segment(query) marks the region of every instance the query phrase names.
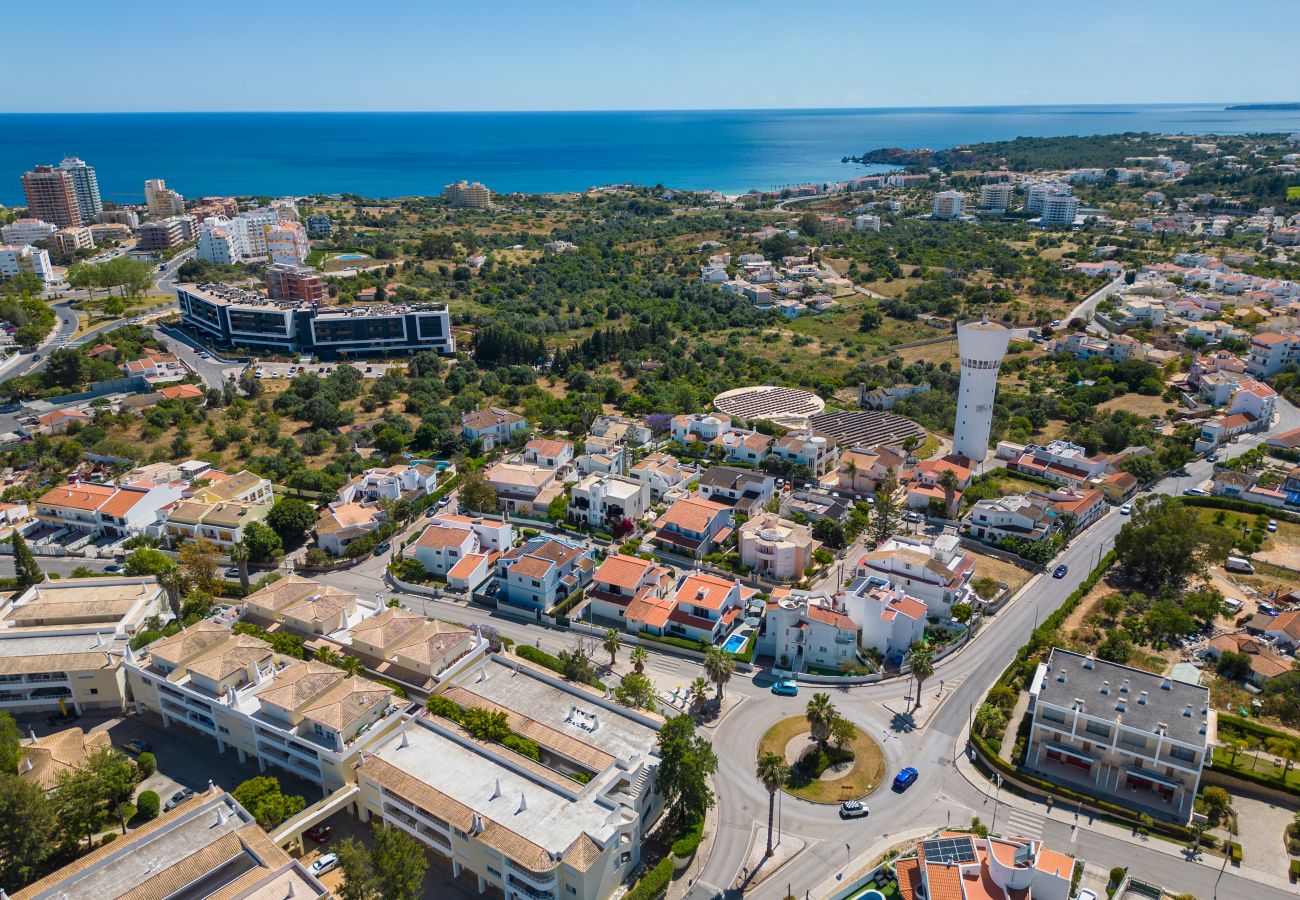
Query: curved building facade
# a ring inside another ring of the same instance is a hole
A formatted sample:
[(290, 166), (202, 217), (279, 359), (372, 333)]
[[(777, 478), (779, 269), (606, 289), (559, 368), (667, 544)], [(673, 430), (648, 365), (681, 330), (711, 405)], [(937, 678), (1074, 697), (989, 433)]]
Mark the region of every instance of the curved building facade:
[(958, 326), (958, 339), (961, 371), (959, 392), (954, 429), (953, 452), (982, 463), (987, 454), (995, 394), (1000, 365), (1012, 336), (1012, 330), (986, 319)]

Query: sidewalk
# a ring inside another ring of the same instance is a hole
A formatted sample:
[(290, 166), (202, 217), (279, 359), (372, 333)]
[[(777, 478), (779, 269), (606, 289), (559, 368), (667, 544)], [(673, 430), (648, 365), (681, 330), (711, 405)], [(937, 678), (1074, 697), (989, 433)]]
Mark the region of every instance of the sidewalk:
[(673, 878), (667, 889), (665, 900), (683, 900), (690, 892), (694, 882), (708, 863), (716, 837), (719, 824), (719, 812), (720, 804), (715, 803), (706, 813), (701, 842), (689, 866)]
[[(1146, 850), (1157, 852), (1186, 861), (1187, 857), (1186, 847), (1182, 844), (1154, 836), (1145, 838), (1136, 835), (1132, 829), (1099, 819), (1090, 812), (1077, 816), (1069, 801), (1064, 800), (1045, 805), (1021, 796), (1009, 789), (1000, 791), (999, 806), (1022, 810), (1069, 827), (1076, 827), (1123, 841)], [(1248, 857), (1240, 866), (1232, 867), (1233, 872), (1245, 878), (1289, 891), (1294, 890), (1288, 877), (1257, 868)], [(985, 778), (966, 753), (959, 749), (955, 753), (955, 767), (972, 786), (983, 792), (992, 791), (992, 783)], [(1223, 857), (1207, 853), (1197, 860), (1198, 864), (1217, 871), (1223, 864)]]

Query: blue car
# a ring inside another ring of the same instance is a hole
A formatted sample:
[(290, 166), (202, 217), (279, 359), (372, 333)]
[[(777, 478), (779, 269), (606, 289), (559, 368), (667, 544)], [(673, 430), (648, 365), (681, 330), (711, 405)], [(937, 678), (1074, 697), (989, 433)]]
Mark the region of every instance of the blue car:
[(918, 777), (918, 773), (916, 769), (911, 767), (906, 767), (899, 771), (893, 782), (893, 789), (903, 791), (916, 781)]
[(1068, 567), (1064, 564), (1057, 566), (1053, 573), (1053, 577), (1057, 579), (1064, 578), (1068, 571)]
[(771, 693), (782, 696), (798, 696), (798, 686), (796, 682), (792, 680), (784, 680), (773, 684), (771, 688)]

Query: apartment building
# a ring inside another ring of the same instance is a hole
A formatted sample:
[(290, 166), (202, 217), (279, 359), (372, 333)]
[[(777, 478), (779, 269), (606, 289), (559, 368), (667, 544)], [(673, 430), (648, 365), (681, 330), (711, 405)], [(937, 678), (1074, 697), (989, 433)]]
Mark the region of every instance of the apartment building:
[(745, 522), (738, 531), (738, 546), (740, 562), (760, 578), (783, 581), (796, 581), (802, 579), (813, 563), (813, 553), (822, 545), (812, 537), (812, 528), (781, 518), (773, 513), (762, 513)]
[(237, 218), (232, 219), (222, 216), (210, 216), (203, 220), (200, 227), (196, 255), (198, 259), (220, 265), (230, 265), (240, 263), (254, 255), (250, 250), (246, 223)]
[(153, 578), (110, 576), (41, 583), (0, 602), (0, 709), (15, 714), (34, 714), (69, 709), (81, 714), (90, 710), (121, 713), (126, 695), (121, 663), (129, 641), (150, 617), (166, 611), (165, 594)]
[(1060, 182), (1044, 182), (1025, 185), (1025, 200), (1024, 209), (1027, 213), (1041, 215), (1049, 198), (1056, 196), (1072, 196), (1072, 187), (1068, 184)]
[(1011, 495), (1005, 497), (980, 500), (974, 504), (963, 520), (964, 529), (972, 536), (990, 543), (996, 543), (1005, 537), (1020, 537), (1035, 541), (1044, 540), (1056, 523), (1048, 502), (1023, 495)]
[(146, 206), (151, 217), (155, 219), (163, 219), (183, 215), (185, 210), (184, 199), (179, 193), (166, 187), (165, 180), (161, 179), (149, 179), (144, 182), (144, 193)]
[(77, 193), (77, 188), (72, 174), (68, 171), (48, 165), (39, 165), (22, 175), (22, 182), (29, 214), (33, 218), (51, 223), (60, 228), (74, 227), (83, 224)]
[(94, 248), (95, 244), (90, 228), (83, 226), (59, 229), (47, 239), (52, 249), (65, 258), (73, 257), (80, 250), (89, 250)]
[(981, 185), (979, 208), (983, 210), (998, 212), (1004, 212), (1010, 207), (1014, 194), (1014, 185), (1009, 182), (998, 182)]
[(731, 430), (714, 441), (714, 445), (720, 447), (728, 461), (745, 463), (756, 467), (769, 453), (774, 438), (756, 431)]
[(417, 499), (435, 491), (437, 484), (437, 470), (431, 466), (420, 464), (408, 464), (368, 469), (355, 476), (337, 492), (336, 499), (341, 503), (362, 502), (372, 502), (382, 500)]
[(193, 239), (194, 224), (190, 217), (174, 216), (167, 218), (147, 222), (139, 227), (137, 250), (159, 253), (167, 251)]
[(325, 237), (331, 236), (333, 232), (333, 225), (332, 220), (328, 215), (322, 214), (311, 214), (306, 217), (305, 223), (309, 234)]
[(44, 524), (107, 537), (126, 537), (144, 533), (147, 527), (153, 524), (162, 508), (179, 500), (182, 492), (180, 484), (129, 485), (119, 486), (90, 482), (64, 484), (48, 491), (34, 503), (36, 518)]
[(357, 773), (362, 819), (381, 821), (398, 828), (451, 861), (452, 874), (475, 873), (481, 892), (491, 888), (509, 898), (605, 900), (638, 869), (643, 837), (659, 818), (661, 801), (654, 789), (657, 766), (656, 734), (662, 719), (626, 708), (520, 660), (492, 656), (439, 693), (460, 707), (505, 712), (512, 730), (538, 743), (541, 760), (526, 759), (497, 744), (474, 740), (458, 723), (430, 714), (412, 718), (368, 752)]
[(362, 750), (376, 743), (399, 722), (401, 704), (395, 705), (392, 689), (325, 664), (280, 656), (268, 643), (251, 635), (235, 634), (226, 626), (204, 619), (174, 635), (158, 640), (139, 651), (128, 651), (124, 663), (136, 712), (159, 714), (166, 729), (178, 724), (212, 738), (220, 754), (232, 749), (242, 764), (255, 759), (262, 773), (271, 765), (317, 784), (327, 793), (355, 780), (354, 769)]
[(647, 484), (637, 480), (613, 474), (590, 474), (571, 487), (567, 514), (570, 521), (588, 526), (594, 529), (606, 530), (618, 526), (625, 520), (636, 523), (644, 517), (650, 506), (650, 490)]
[(733, 508), (736, 513), (751, 516), (760, 512), (776, 493), (776, 478), (761, 471), (727, 466), (714, 466), (701, 474), (698, 480), (698, 496), (706, 500)]
[(492, 192), (482, 184), (477, 182), (471, 183), (463, 180), (444, 186), (443, 197), (450, 206), (460, 208), (470, 208), (483, 209), (491, 206)]
[(95, 222), (103, 207), (95, 169), (77, 157), (65, 157), (60, 164), (60, 170), (68, 174), (71, 180), (74, 196), (82, 225), (88, 225)]
[(527, 431), (529, 427), (527, 421), (521, 416), (508, 410), (495, 407), (479, 408), (463, 415), (461, 421), (461, 435), (468, 442), (481, 441), (484, 451), (489, 451), (498, 445), (509, 443), (513, 436)]
[(1073, 225), (1077, 216), (1080, 205), (1078, 199), (1072, 196), (1059, 194), (1051, 194), (1044, 199), (1039, 220), (1039, 224), (1044, 227), (1067, 227)]
[(547, 613), (574, 592), (583, 588), (590, 579), (595, 567), (593, 550), (565, 539), (538, 536), (528, 540), (520, 547), (506, 551), (496, 561), (499, 601)]
[[(654, 605), (667, 595), (673, 584), (672, 574), (669, 569), (651, 561), (632, 556), (616, 553), (606, 557), (595, 571), (590, 585), (586, 591), (591, 615), (597, 618), (618, 623), (620, 627), (631, 630), (627, 623), (628, 611), (640, 604)], [(644, 611), (637, 611), (636, 621), (644, 620)]]
[(551, 501), (563, 495), (564, 487), (558, 477), (558, 470), (539, 466), (505, 462), (495, 464), (486, 471), (487, 479), (497, 494), (497, 507), (500, 511), (538, 518), (546, 518)]
[(934, 614), (947, 617), (953, 605), (960, 603), (974, 604), (978, 601), (969, 585), (974, 569), (974, 556), (961, 548), (957, 535), (940, 535), (930, 540), (906, 536), (895, 535), (859, 558), (854, 571), (855, 576), (881, 578), (891, 586), (923, 601)]
[(323, 307), (307, 301), (273, 300), (260, 294), (222, 284), (183, 284), (176, 287), (182, 322), (213, 343), (223, 346), (245, 347), (279, 353), (310, 353), (325, 359), (366, 356), (386, 352), (415, 352), (431, 350), (447, 356), (455, 351), (447, 307), (394, 305)]
[(270, 299), (300, 303), (322, 304), (326, 302), (327, 293), (324, 281), (320, 273), (310, 267), (294, 264), (274, 263), (268, 267), (265, 276), (265, 285)]
[(961, 218), (963, 202), (965, 198), (963, 192), (952, 190), (937, 193), (933, 200), (932, 218), (940, 220), (955, 220)]
[(37, 242), (46, 240), (58, 230), (58, 226), (33, 218), (21, 218), (0, 228), (0, 236), (5, 244), (22, 246), (31, 245)]
[(1109, 460), (1101, 455), (1089, 456), (1084, 447), (1062, 440), (1054, 440), (1045, 445), (1027, 445), (1023, 453), (1008, 462), (1008, 469), (1022, 472), (1068, 486), (1080, 487), (1092, 480), (1104, 476), (1110, 465)]
[(29, 245), (7, 245), (0, 245), (0, 280), (5, 280), (20, 275), (32, 275), (40, 279), (43, 284), (48, 285), (58, 280), (47, 250)]
[(1191, 818), (1203, 768), (1211, 763), (1212, 746), (1217, 742), (1217, 713), (1209, 703), (1208, 688), (1055, 648), (1045, 663), (1040, 663), (1028, 688), (1032, 721), (1023, 764), (1046, 779), (1116, 802), (1163, 818), (1185, 823)]
[(1247, 372), (1258, 379), (1274, 375), (1293, 362), (1300, 362), (1300, 334), (1293, 332), (1262, 332), (1251, 337), (1249, 354), (1246, 364)]
[(363, 659), (376, 672), (405, 681), (422, 682), (429, 687), (452, 665), (487, 643), (478, 639), (475, 632), (463, 626), (426, 618), (422, 615), (399, 607), (387, 607), (373, 615), (366, 616), (345, 633), (334, 637), (345, 642), (347, 650)]
[(160, 525), (169, 545), (176, 547), (188, 540), (204, 540), (226, 553), (234, 544), (243, 541), (249, 525), (255, 522), (264, 523), (272, 507), (271, 502), (255, 503), (240, 501), (226, 501), (208, 502), (184, 498), (160, 512)]
[(684, 576), (672, 591), (659, 598), (646, 597), (628, 606), (625, 616), (627, 630), (634, 632), (646, 631), (653, 634), (671, 636), (713, 644), (721, 640), (733, 627), (748, 605), (759, 593), (757, 589), (744, 586), (739, 581), (697, 571)]
[(332, 634), (358, 621), (357, 598), (355, 594), (291, 573), (244, 598), (245, 615), (256, 624), (267, 625), (277, 624), (303, 635), (320, 636)]
[(673, 439), (685, 444), (695, 441), (711, 443), (732, 429), (732, 421), (730, 417), (722, 414), (684, 414), (674, 416), (670, 423), (670, 434)]
[(272, 265), (302, 266), (310, 252), (310, 245), (306, 230), (300, 223), (293, 221), (278, 221), (272, 224), (262, 225), (266, 248), (266, 253)]
[(760, 634), (757, 639), (756, 654), (773, 658), (775, 668), (796, 673), (807, 671), (813, 668), (838, 671), (844, 666), (858, 663), (858, 625), (824, 593), (775, 588), (766, 605)]
[(297, 900), (326, 900), (332, 895), (301, 861), (291, 858), (232, 796), (214, 785), (148, 822), (139, 824), (110, 844), (106, 842), (23, 889), (7, 895), (15, 900), (54, 900), (58, 898), (94, 898), (110, 900), (145, 897), (178, 897), (194, 891), (210, 891), (211, 886), (220, 885), (219, 895), (230, 900), (268, 900), (288, 897)]
[(931, 900), (937, 898), (958, 900), (1070, 900), (1076, 861), (1074, 857), (1047, 847), (1041, 840), (1013, 836), (991, 835), (983, 837), (967, 832), (941, 832), (916, 841), (915, 849), (894, 860), (901, 900)]
[(700, 467), (682, 463), (669, 454), (657, 452), (648, 454), (640, 462), (628, 469), (627, 476), (643, 483), (649, 487), (652, 500), (657, 501), (671, 493), (683, 491), (700, 477)]
[(417, 560), (428, 573), (446, 578), (449, 588), (464, 591), (474, 590), (495, 573), (495, 561), (498, 555), (512, 546), (514, 541), (514, 529), (509, 523), (445, 513), (434, 518), (415, 541), (402, 550), (402, 557)]
[(839, 452), (836, 442), (829, 436), (808, 428), (792, 430), (774, 442), (772, 449), (773, 454), (786, 461), (807, 467), (819, 478), (834, 469), (838, 461)]
[(653, 530), (646, 535), (647, 541), (663, 552), (694, 559), (699, 559), (716, 549), (730, 536), (734, 513), (730, 507), (695, 497), (687, 497), (677, 501), (654, 523)]

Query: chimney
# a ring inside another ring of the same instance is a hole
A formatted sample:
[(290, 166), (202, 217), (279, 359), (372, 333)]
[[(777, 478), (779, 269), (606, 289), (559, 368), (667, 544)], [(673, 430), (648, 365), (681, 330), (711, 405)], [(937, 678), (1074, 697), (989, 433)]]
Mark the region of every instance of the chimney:
[(33, 727), (29, 725), (29, 736), (32, 741), (37, 741), (37, 736), (35, 732)]
[(24, 772), (31, 772), (34, 766), (29, 756), (24, 756), (22, 760), (22, 768)]
[(1100, 690), (1101, 695), (1108, 695), (1110, 692), (1110, 684), (1109, 680), (1104, 680)]
[(286, 898), (293, 898), (295, 895), (295, 884), (292, 878), (289, 882), (287, 891)]
[(500, 779), (496, 777), (493, 793), (489, 799), (494, 800), (502, 796), (502, 791)]
[(401, 741), (400, 739), (399, 748), (407, 748), (409, 745), (408, 725), (403, 724), (400, 733)]
[(527, 810), (526, 795), (521, 792), (519, 806), (516, 813), (517, 814), (521, 813)]
[(218, 805), (216, 809), (216, 813), (214, 826), (221, 826), (224, 822), (224, 809), (222, 805)]

